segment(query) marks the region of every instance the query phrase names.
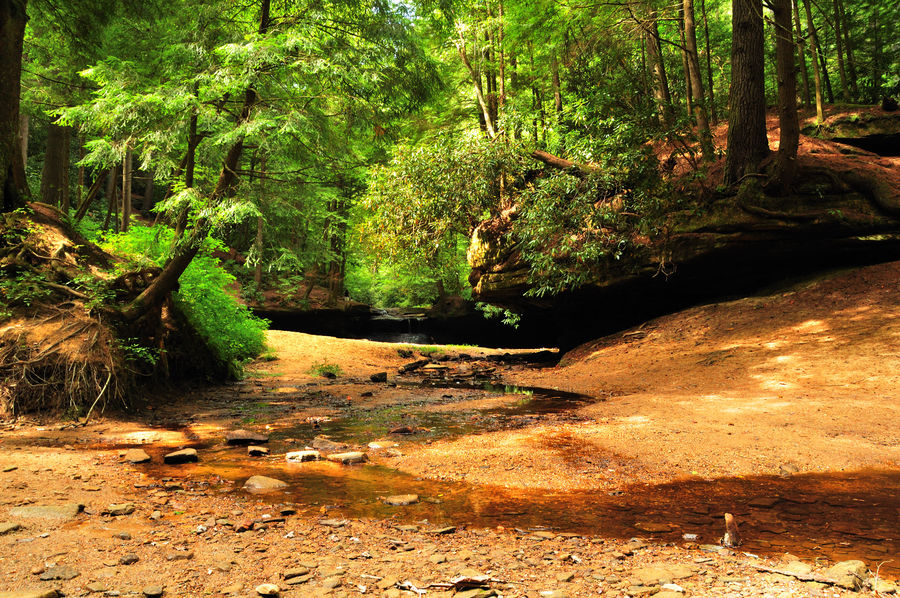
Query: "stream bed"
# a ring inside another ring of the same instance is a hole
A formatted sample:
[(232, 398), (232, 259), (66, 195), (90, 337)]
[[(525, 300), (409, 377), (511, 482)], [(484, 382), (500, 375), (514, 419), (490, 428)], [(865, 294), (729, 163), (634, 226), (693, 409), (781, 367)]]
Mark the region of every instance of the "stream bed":
[[(282, 455), (310, 443), (316, 435), (327, 435), (331, 440), (361, 447), (401, 420), (417, 430), (416, 434), (403, 437), (400, 446), (522, 426), (551, 413), (563, 416), (595, 398), (552, 390), (476, 384), (437, 390), (483, 397), (513, 395), (504, 405), (481, 409), (449, 409), (433, 412), (412, 404), (346, 411), (346, 415), (281, 427), (271, 426), (268, 458), (250, 458), (245, 447), (228, 446), (219, 438), (192, 444), (200, 451), (200, 463), (162, 466), (160, 456), (170, 448), (141, 446), (154, 456), (154, 464), (139, 467), (154, 479), (196, 483), (225, 492), (243, 493), (242, 484), (251, 475), (266, 475), (289, 483), (285, 491), (251, 496), (255, 499), (292, 507), (299, 512), (330, 517), (379, 518), (435, 526), (515, 527), (526, 533), (536, 530), (622, 538), (643, 537), (668, 542), (692, 541), (714, 551), (724, 529), (723, 514), (730, 511), (739, 523), (744, 542), (740, 550), (756, 554), (790, 553), (810, 561), (823, 557), (836, 561), (859, 558), (873, 567), (883, 562), (882, 573), (896, 576), (900, 569), (900, 471), (884, 470), (704, 479), (694, 478), (661, 484), (629, 484), (612, 491), (599, 490), (555, 491), (512, 488), (425, 479), (375, 463), (347, 466), (325, 461), (288, 464)], [(418, 494), (419, 503), (392, 507), (383, 501), (388, 495)]]

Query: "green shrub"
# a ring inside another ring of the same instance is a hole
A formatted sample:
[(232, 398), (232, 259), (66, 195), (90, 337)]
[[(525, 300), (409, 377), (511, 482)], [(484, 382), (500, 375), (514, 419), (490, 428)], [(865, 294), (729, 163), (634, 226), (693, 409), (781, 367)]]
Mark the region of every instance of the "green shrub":
[[(259, 354), (265, 349), (264, 334), (268, 323), (252, 314), (250, 310), (227, 291), (228, 287), (234, 283), (235, 278), (224, 270), (211, 254), (216, 245), (215, 241), (208, 241), (179, 279), (179, 290), (172, 295), (175, 303), (218, 358), (235, 370), (240, 372), (240, 363)], [(129, 257), (139, 264), (163, 265), (173, 238), (172, 230), (164, 226), (149, 227), (133, 225), (127, 233), (108, 235), (101, 239), (101, 244), (106, 250)]]

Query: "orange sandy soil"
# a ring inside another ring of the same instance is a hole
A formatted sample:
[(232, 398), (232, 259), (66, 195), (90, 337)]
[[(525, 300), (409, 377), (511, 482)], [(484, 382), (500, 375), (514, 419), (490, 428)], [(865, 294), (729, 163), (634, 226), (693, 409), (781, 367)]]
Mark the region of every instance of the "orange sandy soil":
[[(279, 585), (282, 596), (416, 596), (395, 584), (407, 580), (418, 587), (447, 581), (458, 574), (490, 573), (497, 595), (537, 597), (550, 590), (557, 596), (842, 596), (851, 591), (756, 570), (757, 564), (782, 569), (793, 559), (777, 542), (753, 542), (753, 521), (768, 521), (766, 508), (741, 508), (756, 493), (731, 497), (741, 521), (749, 521), (747, 547), (766, 551), (763, 560), (739, 551), (706, 552), (680, 537), (683, 525), (656, 534), (627, 518), (624, 531), (559, 533), (501, 525), (463, 527), (448, 535), (429, 534), (438, 525), (411, 515), (353, 517), (340, 529), (321, 525), (322, 518), (341, 518), (360, 496), (298, 506), (281, 522), (238, 533), (240, 522), (279, 515), (291, 497), (258, 498), (236, 489), (243, 479), (204, 466), (205, 447), (198, 465), (159, 467), (123, 463), (120, 445), (144, 445), (156, 460), (169, 448), (220, 440), (223, 431), (240, 427), (269, 431), (390, 405), (442, 414), (518, 404), (520, 396), (373, 384), (367, 376), (384, 370), (396, 382), (398, 367), (420, 356), (400, 357), (395, 345), (271, 331), (268, 339), (277, 359), (250, 365), (255, 377), (240, 385), (175, 394), (138, 415), (107, 415), (85, 426), (24, 420), (4, 423), (0, 447), (0, 521), (24, 526), (0, 536), (0, 590), (57, 589), (70, 596), (87, 595), (91, 588), (140, 596), (146, 585), (161, 584), (167, 596), (256, 595), (254, 588), (265, 581)], [(428, 479), (465, 480), (469, 492), (551, 497), (550, 509), (577, 515), (583, 491), (613, 500), (623, 492), (636, 500), (671, 481), (687, 493), (690, 483), (711, 484), (769, 474), (786, 482), (774, 500), (790, 499), (791, 484), (812, 474), (862, 475), (873, 467), (895, 482), (900, 456), (900, 419), (896, 397), (900, 372), (900, 306), (897, 301), (900, 261), (835, 275), (771, 295), (694, 308), (585, 345), (567, 354), (558, 368), (495, 364), (482, 359), (498, 350), (441, 348), (447, 354), (469, 353), (474, 361), (446, 361), (451, 373), (486, 367), (505, 382), (566, 389), (601, 399), (562, 413), (536, 414), (518, 427), (425, 441), (400, 439), (395, 457), (370, 451), (370, 460)], [(859, 540), (860, 530), (844, 529), (853, 542), (834, 543), (829, 557), (814, 557), (818, 548), (804, 538), (788, 541), (819, 574), (834, 560), (860, 556), (873, 572), (894, 554), (900, 509), (893, 509)], [(13, 506), (81, 502), (86, 510), (67, 523), (11, 516)], [(324, 464), (312, 469), (330, 476), (378, 476), (378, 468)], [(41, 580), (40, 574), (54, 565), (68, 565), (80, 574), (72, 580)], [(268, 460), (240, 464), (276, 476), (284, 457), (273, 454)], [(110, 503), (133, 502), (135, 512), (121, 517), (103, 514)], [(324, 380), (312, 371), (321, 363), (341, 366), (336, 380)], [(676, 504), (651, 513), (656, 522), (673, 522)], [(694, 516), (720, 522), (721, 512), (692, 506)], [(485, 596), (449, 590), (431, 586), (427, 596)], [(292, 568), (309, 569), (301, 584), (289, 585), (286, 578)], [(867, 488), (866, 500), (877, 503), (879, 488)], [(897, 569), (885, 564), (881, 576), (897, 578)], [(139, 558), (132, 565), (120, 562), (130, 552)], [(824, 521), (824, 528), (842, 529), (837, 521)], [(662, 588), (670, 580), (684, 591)], [(854, 508), (852, 493), (842, 506)]]

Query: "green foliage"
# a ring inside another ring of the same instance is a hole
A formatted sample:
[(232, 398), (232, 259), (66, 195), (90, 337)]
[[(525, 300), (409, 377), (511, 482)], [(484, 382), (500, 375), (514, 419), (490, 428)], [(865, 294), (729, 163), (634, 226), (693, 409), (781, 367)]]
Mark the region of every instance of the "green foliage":
[(309, 373), (321, 377), (333, 377), (341, 375), (343, 369), (337, 364), (333, 364), (325, 362), (317, 362), (310, 368)]
[(12, 307), (17, 306), (30, 306), (35, 302), (50, 296), (50, 289), (45, 286), (43, 277), (32, 271), (21, 271), (13, 278), (6, 278), (0, 281), (0, 306)]
[[(234, 277), (226, 272), (210, 254), (217, 245), (210, 239), (181, 277), (179, 290), (173, 294), (174, 301), (219, 359), (234, 366), (264, 351), (264, 331), (267, 325), (265, 321), (255, 317), (246, 306), (239, 303), (227, 290), (234, 282)], [(159, 226), (155, 227), (134, 226), (126, 233), (104, 236), (102, 246), (107, 250), (130, 256), (135, 263), (161, 265), (171, 245), (173, 236), (171, 229)]]

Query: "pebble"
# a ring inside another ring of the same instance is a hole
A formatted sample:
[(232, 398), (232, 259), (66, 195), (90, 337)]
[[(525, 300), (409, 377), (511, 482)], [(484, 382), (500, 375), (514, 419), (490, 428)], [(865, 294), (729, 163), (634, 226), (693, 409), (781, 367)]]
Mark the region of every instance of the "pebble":
[(143, 588), (142, 592), (146, 597), (151, 598), (155, 598), (163, 595), (164, 591), (163, 586), (157, 585), (150, 585)]
[(129, 565), (138, 562), (140, 558), (136, 554), (132, 553), (128, 553), (119, 558), (119, 564), (125, 565)]

